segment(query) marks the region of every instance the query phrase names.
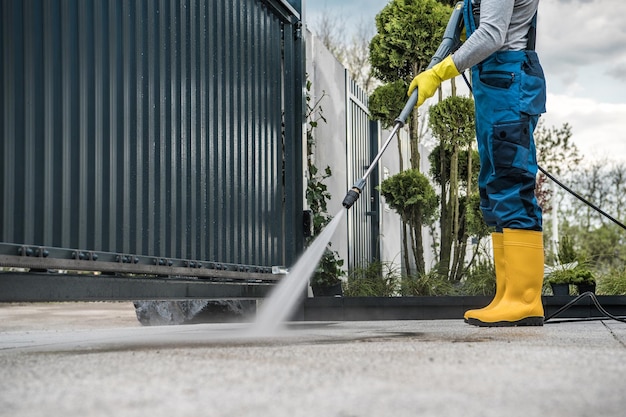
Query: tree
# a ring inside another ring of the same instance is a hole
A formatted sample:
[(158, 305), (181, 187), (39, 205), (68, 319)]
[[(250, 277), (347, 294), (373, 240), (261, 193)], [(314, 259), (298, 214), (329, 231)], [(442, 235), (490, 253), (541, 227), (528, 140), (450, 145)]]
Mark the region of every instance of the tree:
[(344, 30), (345, 29), (341, 21), (340, 16), (332, 14), (326, 10), (325, 10), (317, 21), (315, 21), (312, 27), (313, 30), (324, 46), (336, 57), (338, 61), (343, 62), (346, 49), (346, 46), (343, 40), (345, 39)]
[(392, 0), (376, 17), (376, 23), (377, 33), (370, 42), (370, 59), (373, 69), (374, 75), (383, 82), (391, 82), (402, 79), (408, 82), (416, 75), (426, 68), (440, 43), (451, 11), (449, 7), (444, 6), (435, 0)]
[[(405, 93), (411, 80), (426, 68), (441, 42), (442, 36), (449, 18), (451, 9), (435, 0), (392, 0), (376, 17), (376, 23), (377, 33), (370, 42), (370, 61), (373, 73), (375, 77), (386, 83), (404, 82)], [(418, 113), (414, 111), (409, 121), (409, 126), (411, 149), (411, 167), (419, 167), (419, 156)], [(370, 106), (370, 112), (381, 114), (381, 110)], [(388, 115), (386, 119), (397, 117), (398, 113)], [(390, 88), (384, 85), (375, 90)], [(402, 96), (406, 102), (406, 93)], [(389, 109), (395, 110), (395, 106)], [(386, 96), (392, 95), (387, 92)]]
[[(563, 211), (565, 218), (562, 227), (563, 233), (573, 238), (576, 251), (593, 264), (598, 271), (607, 271), (613, 267), (623, 265), (626, 260), (626, 248), (624, 244), (624, 230), (591, 207), (572, 196), (567, 195), (563, 197), (565, 209)], [(578, 166), (568, 176), (566, 184), (585, 199), (624, 223), (624, 212), (626, 201), (624, 194), (626, 186), (626, 166), (604, 160), (595, 162), (587, 166)]]
[[(383, 181), (380, 186), (380, 191), (388, 203), (401, 217), (404, 222), (411, 227), (410, 237), (413, 256), (415, 260), (419, 259), (420, 251), (423, 256), (423, 249), (420, 245), (421, 241), (421, 225), (434, 222), (434, 216), (437, 210), (437, 196), (427, 178), (416, 169), (407, 169)], [(405, 251), (405, 266), (408, 276), (412, 273), (407, 251)], [(415, 265), (419, 276), (424, 273), (423, 265)]]
[(343, 60), (341, 61), (348, 71), (351, 78), (365, 90), (368, 94), (371, 93), (377, 82), (371, 70), (369, 54), (369, 44), (374, 34), (374, 26), (363, 20), (357, 25), (355, 33), (352, 36), (350, 41), (346, 46)]
[(396, 119), (405, 105), (406, 99), (407, 83), (403, 80), (397, 80), (375, 89), (369, 98), (369, 109), (371, 118), (381, 122), (383, 128), (387, 129), (393, 126)]
[(348, 39), (345, 35), (345, 28), (340, 16), (331, 14), (325, 10), (313, 24), (311, 28), (322, 43), (348, 71), (350, 77), (368, 93), (370, 93), (377, 81), (372, 73), (369, 61), (369, 43), (374, 34), (374, 26), (368, 22), (362, 20), (358, 23), (352, 36)]
[[(571, 141), (572, 135), (571, 126), (565, 122), (560, 128), (553, 127), (547, 128), (541, 119), (534, 133), (538, 164), (548, 172), (558, 177), (565, 172), (570, 172), (580, 163), (581, 159), (578, 149), (575, 144)], [(538, 202), (544, 213), (549, 213), (552, 209), (551, 204), (552, 192), (548, 185), (549, 183), (548, 179), (543, 173), (539, 173), (537, 178), (536, 195)]]
[(458, 0), (439, 0), (440, 3), (445, 4), (452, 7), (458, 3), (460, 1)]
[[(426, 68), (439, 45), (449, 17), (451, 9), (434, 0), (392, 0), (376, 17), (377, 34), (370, 41), (370, 61), (374, 76), (387, 84), (377, 87), (372, 96), (369, 106), (370, 112), (374, 118), (388, 125), (398, 116), (406, 100), (406, 92), (411, 79)], [(414, 111), (408, 121), (410, 146), (410, 167), (418, 169), (420, 160), (419, 149), (419, 113)], [(409, 233), (415, 240), (413, 253), (418, 274), (425, 273), (424, 253), (421, 232), (422, 224), (416, 223), (410, 226), (414, 229)], [(410, 268), (405, 259), (405, 268)], [(406, 225), (404, 235), (407, 236)]]
[[(461, 201), (467, 201), (472, 189), (472, 184), (476, 179), (477, 172), (472, 169), (479, 164), (472, 164), (472, 146), (475, 136), (474, 113), (474, 101), (469, 98), (451, 96), (431, 107), (429, 113), (429, 125), (434, 137), (439, 139), (440, 144), (430, 156), (431, 166), (435, 171), (433, 176), (440, 186), (440, 233), (439, 274), (455, 281), (460, 280), (465, 258), (465, 250), (468, 237), (465, 225), (465, 205)], [(465, 171), (461, 172), (460, 165), (461, 152), (464, 152), (465, 166)]]
[(619, 219), (624, 219), (626, 206), (626, 166), (617, 164), (615, 164), (610, 168), (608, 175), (608, 179), (610, 183), (610, 186), (613, 191), (609, 196), (609, 204), (613, 211), (613, 216)]

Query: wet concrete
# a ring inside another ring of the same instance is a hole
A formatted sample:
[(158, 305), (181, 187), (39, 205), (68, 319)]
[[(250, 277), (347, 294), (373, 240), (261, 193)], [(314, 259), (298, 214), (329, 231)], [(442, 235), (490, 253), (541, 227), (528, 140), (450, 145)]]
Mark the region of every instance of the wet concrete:
[[(248, 336), (249, 324), (201, 324), (177, 326), (139, 327), (131, 303), (98, 304), (0, 306), (0, 416), (199, 416), (555, 416), (623, 416), (626, 404), (623, 393), (626, 386), (626, 323), (602, 321), (548, 324), (540, 328), (482, 329), (468, 326), (461, 320), (335, 322), (294, 323), (278, 334), (266, 338)], [(59, 318), (82, 315), (84, 319), (63, 323)]]

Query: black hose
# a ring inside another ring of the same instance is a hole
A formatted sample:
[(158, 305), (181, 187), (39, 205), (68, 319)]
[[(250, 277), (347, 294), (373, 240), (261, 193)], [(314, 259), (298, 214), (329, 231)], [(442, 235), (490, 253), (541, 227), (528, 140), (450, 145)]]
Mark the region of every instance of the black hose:
[[(594, 319), (596, 320), (600, 320), (609, 318), (617, 321), (626, 323), (626, 318), (617, 316), (611, 314), (604, 309), (599, 302), (595, 294), (591, 292), (585, 292), (567, 304), (560, 308), (555, 312), (544, 319), (544, 324), (564, 311), (568, 309), (576, 303), (586, 297), (590, 297), (592, 301), (596, 307), (601, 313), (605, 315), (604, 317), (589, 318), (588, 320)], [(569, 321), (574, 321), (572, 320), (566, 320)]]
[(562, 188), (581, 201), (598, 212), (606, 217), (622, 228), (626, 230), (626, 225), (625, 225), (607, 213), (602, 210), (598, 207), (581, 196), (559, 181), (553, 176), (541, 167), (541, 166), (537, 166), (539, 170), (550, 179)]

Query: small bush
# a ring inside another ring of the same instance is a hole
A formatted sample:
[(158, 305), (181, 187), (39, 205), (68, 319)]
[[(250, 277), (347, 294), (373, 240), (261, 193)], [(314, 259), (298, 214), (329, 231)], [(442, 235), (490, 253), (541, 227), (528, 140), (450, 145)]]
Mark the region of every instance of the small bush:
[(614, 268), (605, 275), (598, 277), (596, 292), (601, 295), (626, 295), (626, 267)]
[(488, 260), (484, 261), (480, 261), (468, 271), (468, 272), (461, 288), (462, 295), (494, 295), (496, 288), (495, 268), (492, 262)]
[(566, 269), (557, 269), (550, 273), (544, 280), (549, 284), (568, 284), (572, 283), (573, 285), (575, 279), (576, 273), (574, 269)]
[(345, 271), (343, 271), (342, 267), (344, 263), (343, 259), (340, 259), (338, 253), (327, 248), (326, 249), (310, 281), (311, 285), (315, 285), (325, 287), (329, 287), (337, 284), (341, 282), (341, 278), (345, 275)]
[(350, 296), (354, 297), (361, 296), (368, 296), (389, 297), (397, 295), (399, 288), (400, 274), (399, 270), (390, 263), (380, 262), (374, 262), (364, 267), (356, 268), (349, 273), (347, 281), (344, 285), (344, 296)]
[(401, 292), (403, 296), (432, 296), (455, 295), (457, 291), (456, 291), (454, 286), (447, 278), (440, 275), (433, 271), (419, 276), (408, 276), (403, 278), (401, 288)]
[(594, 274), (591, 270), (588, 262), (582, 261), (572, 268), (565, 266), (558, 267), (547, 276), (545, 280), (548, 284), (592, 284), (596, 282)]

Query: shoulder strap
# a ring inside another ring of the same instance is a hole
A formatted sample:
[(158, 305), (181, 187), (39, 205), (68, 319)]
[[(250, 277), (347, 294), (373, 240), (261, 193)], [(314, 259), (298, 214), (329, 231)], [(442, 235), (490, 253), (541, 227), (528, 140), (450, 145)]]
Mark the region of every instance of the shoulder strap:
[(527, 37), (527, 45), (526, 49), (529, 50), (535, 50), (536, 42), (536, 34), (537, 16), (537, 12), (536, 12), (531, 22), (531, 25), (528, 32)]

